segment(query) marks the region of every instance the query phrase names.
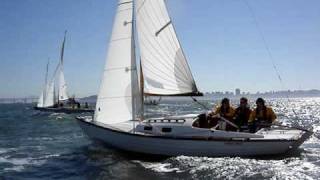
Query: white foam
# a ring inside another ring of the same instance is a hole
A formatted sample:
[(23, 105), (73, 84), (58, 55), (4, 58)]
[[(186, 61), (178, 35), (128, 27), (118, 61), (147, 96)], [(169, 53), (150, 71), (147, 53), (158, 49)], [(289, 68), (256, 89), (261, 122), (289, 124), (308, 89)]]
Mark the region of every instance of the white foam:
[(0, 162), (3, 163), (9, 163), (13, 165), (24, 165), (29, 163), (29, 159), (27, 158), (20, 159), (16, 158), (2, 157), (0, 157)]
[(16, 148), (0, 148), (0, 154), (3, 154), (11, 152), (16, 150)]
[(2, 170), (6, 171), (13, 171), (20, 172), (24, 170), (24, 166), (13, 166), (15, 167), (5, 168)]
[(178, 168), (172, 168), (170, 163), (154, 163), (148, 162), (136, 161), (132, 161), (139, 164), (144, 167), (144, 168), (153, 170), (153, 171), (162, 173), (175, 172), (180, 172), (182, 171)]
[(62, 155), (59, 154), (49, 154), (51, 155), (46, 155), (42, 157), (38, 158), (39, 159), (46, 159), (54, 157), (58, 157)]
[(51, 137), (50, 137), (28, 137), (27, 140), (40, 141), (51, 141), (55, 139)]
[(218, 158), (198, 157), (194, 157), (180, 156), (164, 161), (166, 162), (160, 163), (144, 162), (136, 161), (144, 167), (152, 170), (156, 172), (160, 172), (164, 173), (169, 172), (189, 172), (195, 179), (202, 178), (199, 174), (204, 174), (206, 178), (212, 178), (231, 179), (245, 177), (251, 177), (253, 178), (261, 176), (265, 178), (278, 179), (312, 179), (312, 177), (317, 177), (318, 172), (320, 172), (320, 167), (319, 167), (311, 162), (306, 162), (306, 159), (294, 158), (290, 158), (279, 160), (269, 160), (247, 159), (237, 157), (235, 158)]
[(8, 149), (0, 149), (0, 154), (4, 154), (8, 152)]
[(0, 163), (7, 163), (12, 165), (12, 167), (4, 168), (5, 171), (21, 171), (27, 166), (31, 166), (29, 165), (35, 166), (39, 166), (45, 163), (46, 161), (45, 159), (37, 158), (11, 158), (8, 156), (3, 156), (5, 157), (0, 157)]

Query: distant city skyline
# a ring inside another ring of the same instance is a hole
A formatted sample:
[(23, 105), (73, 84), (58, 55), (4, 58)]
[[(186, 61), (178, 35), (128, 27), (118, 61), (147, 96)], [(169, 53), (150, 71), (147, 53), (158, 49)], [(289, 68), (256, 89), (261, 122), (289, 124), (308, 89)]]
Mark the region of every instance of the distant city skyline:
[[(260, 27), (283, 80), (283, 86), (279, 81), (258, 30), (244, 0), (240, 1), (226, 0), (200, 0), (176, 0), (167, 2), (168, 8), (199, 89), (203, 92), (220, 91), (233, 91), (237, 88), (250, 93), (291, 89), (297, 90), (320, 89), (320, 50), (320, 1), (314, 0), (307, 1), (299, 0), (263, 0), (259, 1), (251, 0), (246, 0), (254, 11)], [(68, 30), (68, 34), (65, 52), (65, 74), (69, 94), (81, 97), (97, 94), (105, 62), (106, 52), (111, 31), (117, 0), (72, 0), (68, 1), (60, 0), (2, 0), (0, 8), (0, 98), (38, 96), (41, 91), (44, 83), (45, 65), (50, 57), (50, 73), (58, 63), (61, 42), (63, 38), (64, 30)]]
[[(276, 95), (274, 96), (280, 95), (286, 97), (287, 97), (287, 95), (299, 96), (304, 97), (304, 96), (309, 97), (315, 96), (316, 97), (320, 96), (320, 90), (316, 89), (304, 90), (283, 90), (275, 91), (277, 90), (269, 91), (259, 91), (255, 92), (243, 91), (238, 88), (233, 91), (232, 90), (220, 91), (207, 91), (203, 92), (203, 95), (206, 96), (210, 95), (222, 97), (225, 96), (234, 96), (238, 97), (247, 96), (257, 96), (266, 97)], [(32, 100), (38, 99), (38, 95), (32, 95), (34, 96), (16, 97), (12, 97), (0, 98), (0, 100), (7, 100), (5, 99), (12, 100), (17, 99), (22, 101), (25, 99)], [(86, 98), (92, 96), (97, 96), (97, 94), (93, 94), (86, 96), (80, 96), (75, 98)], [(237, 90), (240, 90), (238, 94), (237, 95)]]
[[(200, 100), (201, 99), (219, 99), (227, 97), (228, 98), (234, 99), (238, 99), (241, 97), (246, 97), (252, 100), (253, 99), (260, 97), (265, 98), (299, 98), (320, 98), (320, 90), (289, 90), (287, 91), (280, 91), (260, 92), (254, 93), (246, 92), (242, 92), (242, 93), (237, 95), (235, 92), (229, 91), (221, 92), (217, 91), (213, 92), (204, 92), (204, 96), (202, 97), (196, 97)], [(37, 102), (38, 98), (37, 96), (30, 96), (28, 97), (24, 97), (0, 98), (0, 104), (13, 103), (33, 103)], [(97, 96), (98, 95), (89, 95), (91, 96), (81, 97), (76, 98), (81, 102), (87, 102), (93, 104), (95, 103)], [(166, 97), (163, 99), (169, 99), (176, 100), (177, 98), (173, 97)], [(185, 97), (181, 99), (185, 100), (187, 99), (192, 100), (189, 98)], [(181, 97), (178, 97), (179, 100)]]
[(275, 91), (277, 90), (267, 91), (260, 91), (254, 92), (242, 91), (238, 88), (234, 90), (236, 91), (213, 91), (205, 92), (205, 95), (222, 95), (220, 96), (226, 95), (237, 96), (256, 95), (266, 96), (273, 95), (281, 94), (282, 95), (291, 95), (289, 94), (296, 95), (303, 94), (308, 95), (317, 94), (315, 95), (320, 95), (320, 90), (315, 89), (305, 90), (283, 90)]

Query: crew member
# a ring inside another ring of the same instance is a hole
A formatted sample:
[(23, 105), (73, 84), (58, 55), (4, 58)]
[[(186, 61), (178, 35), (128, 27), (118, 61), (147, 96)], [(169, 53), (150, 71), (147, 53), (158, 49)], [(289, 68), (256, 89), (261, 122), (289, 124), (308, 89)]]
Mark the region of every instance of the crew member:
[[(219, 119), (223, 118), (229, 121), (233, 122), (234, 115), (235, 113), (235, 109), (231, 106), (230, 105), (230, 101), (228, 98), (224, 98), (221, 102), (221, 106), (218, 107), (214, 110), (211, 111), (214, 112), (210, 114), (212, 118), (213, 121), (217, 119)], [(235, 130), (235, 127), (230, 126), (230, 124), (226, 125), (228, 124), (224, 121), (223, 121), (219, 123), (219, 129), (224, 130)], [(212, 124), (211, 122), (210, 124)]]
[(256, 100), (256, 104), (257, 106), (255, 110), (253, 110), (251, 114), (248, 122), (250, 130), (250, 132), (254, 133), (258, 130), (262, 128), (267, 128), (271, 127), (272, 123), (275, 122), (276, 118), (277, 118), (272, 108), (265, 105), (265, 100), (261, 98), (259, 98)]
[(240, 104), (238, 108), (235, 111), (235, 116), (234, 121), (236, 125), (240, 128), (240, 131), (247, 129), (249, 127), (247, 127), (251, 112), (252, 112), (248, 104), (248, 99), (244, 97), (243, 96), (240, 100)]

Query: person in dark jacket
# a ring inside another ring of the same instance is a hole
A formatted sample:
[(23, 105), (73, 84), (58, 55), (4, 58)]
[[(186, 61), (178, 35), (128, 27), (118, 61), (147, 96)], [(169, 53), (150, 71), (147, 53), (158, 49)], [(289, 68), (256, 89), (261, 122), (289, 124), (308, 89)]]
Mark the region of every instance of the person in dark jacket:
[(240, 128), (240, 131), (242, 131), (248, 128), (249, 127), (247, 127), (251, 112), (252, 112), (250, 108), (248, 103), (248, 99), (244, 97), (243, 96), (240, 100), (240, 104), (238, 108), (235, 110), (235, 114), (234, 121), (236, 125)]

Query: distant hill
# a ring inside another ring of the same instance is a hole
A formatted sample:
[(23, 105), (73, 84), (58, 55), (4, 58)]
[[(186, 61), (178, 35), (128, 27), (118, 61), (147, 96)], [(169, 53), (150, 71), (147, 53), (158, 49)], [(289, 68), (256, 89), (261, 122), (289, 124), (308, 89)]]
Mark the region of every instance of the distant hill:
[(93, 95), (91, 96), (77, 99), (81, 102), (84, 103), (84, 102), (91, 103), (96, 103), (97, 97), (97, 95)]

